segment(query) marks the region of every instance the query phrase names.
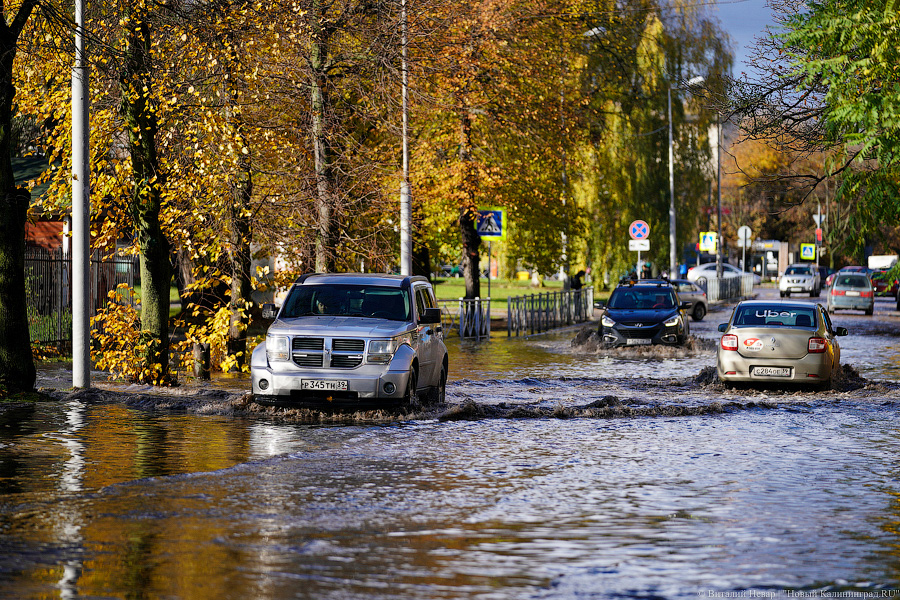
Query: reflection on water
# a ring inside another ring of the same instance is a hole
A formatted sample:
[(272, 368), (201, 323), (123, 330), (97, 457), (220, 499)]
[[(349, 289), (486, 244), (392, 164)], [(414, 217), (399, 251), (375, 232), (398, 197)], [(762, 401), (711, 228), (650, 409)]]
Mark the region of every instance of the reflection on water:
[[(565, 599), (628, 597), (692, 598), (748, 592), (790, 598), (849, 592), (900, 589), (900, 430), (896, 424), (897, 392), (882, 388), (786, 400), (770, 407), (678, 418), (421, 420), (383, 425), (312, 426), (287, 424), (268, 418), (235, 418), (137, 410), (118, 404), (46, 403), (0, 418), (0, 598), (75, 597), (233, 599)], [(627, 357), (572, 351), (572, 331), (526, 339), (499, 338), (474, 346), (451, 339), (451, 400), (472, 396), (482, 403), (579, 405), (612, 393), (626, 403), (709, 404), (736, 398), (690, 384), (690, 377), (715, 363), (712, 351), (683, 356)], [(849, 336), (843, 344), (845, 359), (867, 373), (896, 373), (897, 355), (873, 353), (864, 336)], [(240, 378), (216, 381), (217, 388), (242, 390), (247, 382)], [(693, 326), (695, 334), (713, 337), (716, 319)]]
[(900, 587), (898, 431), (892, 406), (846, 405), (832, 409), (759, 410), (699, 418), (590, 420), (494, 420), (449, 423), (421, 422), (387, 426), (310, 427), (206, 417), (153, 415), (116, 406), (41, 406), (37, 420), (59, 428), (2, 437), (3, 484), (0, 504), (0, 597), (88, 596), (215, 599), (228, 598), (599, 598), (617, 596), (693, 597), (711, 591)]
[(574, 377), (647, 378), (685, 377), (695, 375), (704, 367), (715, 364), (715, 351), (707, 348), (685, 353), (682, 349), (654, 346), (652, 357), (643, 357), (647, 349), (619, 350), (612, 352), (585, 351), (571, 345), (577, 329), (567, 329), (563, 331), (528, 337), (511, 338), (501, 335), (479, 343), (461, 340), (457, 337), (450, 338), (447, 343), (451, 361), (451, 380), (470, 379), (474, 380), (495, 379), (500, 374), (509, 379)]

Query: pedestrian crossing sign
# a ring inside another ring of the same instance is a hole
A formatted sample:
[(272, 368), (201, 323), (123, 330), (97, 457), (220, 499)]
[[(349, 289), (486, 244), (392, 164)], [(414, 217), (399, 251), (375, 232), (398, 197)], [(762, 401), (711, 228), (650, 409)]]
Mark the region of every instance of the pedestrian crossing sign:
[(816, 256), (816, 248), (815, 244), (809, 243), (800, 243), (801, 254), (801, 260), (815, 260)]
[(505, 210), (498, 208), (487, 208), (478, 210), (476, 225), (476, 230), (479, 236), (492, 240), (506, 240), (506, 227)]
[(700, 232), (700, 239), (699, 250), (707, 252), (717, 252), (717, 232)]

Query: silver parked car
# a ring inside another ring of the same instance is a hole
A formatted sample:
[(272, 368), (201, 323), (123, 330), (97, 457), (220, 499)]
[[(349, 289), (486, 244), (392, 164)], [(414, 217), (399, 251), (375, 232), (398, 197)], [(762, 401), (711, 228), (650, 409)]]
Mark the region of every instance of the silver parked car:
[[(711, 262), (692, 267), (687, 272), (686, 278), (691, 281), (702, 287), (706, 287), (708, 280), (716, 278), (717, 269), (715, 262)], [(754, 285), (761, 284), (761, 277), (754, 273), (742, 271), (736, 267), (727, 263), (722, 263), (723, 278), (729, 278), (745, 276), (752, 276)]]
[(859, 272), (845, 271), (841, 270), (836, 274), (828, 291), (826, 300), (827, 310), (832, 313), (837, 309), (850, 309), (863, 310), (868, 315), (872, 315), (874, 311), (874, 300), (875, 296), (874, 289), (871, 279), (866, 274)]
[(700, 287), (696, 284), (686, 279), (652, 279), (648, 280), (641, 280), (641, 283), (668, 284), (675, 290), (679, 303), (686, 301), (692, 304), (686, 311), (694, 321), (701, 321), (708, 312), (708, 300), (707, 293)]
[(314, 401), (350, 405), (416, 404), (420, 393), (429, 393), (437, 402), (443, 402), (448, 372), (448, 354), (444, 343), (440, 312), (430, 283), (425, 277), (373, 274), (314, 274), (301, 276), (290, 289), (279, 311), (271, 303), (263, 306), (263, 316), (275, 319), (268, 330), (265, 342), (256, 347), (251, 358), (252, 389), (256, 401), (273, 404)]
[(679, 301), (686, 301), (691, 302), (691, 307), (688, 311), (694, 321), (701, 321), (708, 312), (708, 301), (706, 292), (700, 287), (689, 280), (681, 279), (672, 279), (671, 284), (676, 291)]
[(836, 337), (848, 335), (845, 328), (833, 326), (828, 314), (821, 305), (796, 302), (742, 301), (734, 310), (729, 322), (718, 326), (722, 334), (717, 352), (717, 374), (723, 382), (778, 382), (808, 384), (827, 387), (840, 366), (840, 347)]
[(821, 286), (820, 274), (815, 265), (807, 264), (795, 264), (789, 266), (779, 280), (779, 291), (781, 297), (788, 297), (793, 293), (808, 293), (810, 297), (816, 297), (820, 295)]

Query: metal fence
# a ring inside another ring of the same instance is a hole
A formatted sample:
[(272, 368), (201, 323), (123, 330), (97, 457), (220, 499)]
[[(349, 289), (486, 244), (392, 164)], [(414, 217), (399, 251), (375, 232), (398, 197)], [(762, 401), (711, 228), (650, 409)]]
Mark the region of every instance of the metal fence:
[[(71, 257), (64, 254), (61, 249), (51, 250), (40, 248), (27, 248), (25, 255), (26, 303), (31, 341), (55, 346), (61, 351), (71, 347), (72, 321), (72, 272)], [(89, 282), (91, 295), (91, 316), (96, 315), (97, 309), (106, 305), (109, 292), (122, 283), (134, 286), (136, 266), (135, 257), (125, 256), (102, 260), (96, 251), (91, 258), (90, 278)], [(122, 298), (123, 302), (134, 303), (134, 298)]]
[(727, 300), (732, 300), (750, 296), (752, 292), (754, 284), (754, 275), (742, 275), (742, 276), (726, 278), (715, 278), (709, 279), (706, 283), (705, 289), (707, 293), (708, 302), (712, 303)]
[(550, 292), (507, 298), (507, 326), (508, 336), (541, 332), (553, 328), (589, 320), (593, 314), (593, 289), (589, 287), (579, 290), (572, 290), (560, 292)]
[(490, 337), (490, 298), (483, 299), (479, 298), (467, 299), (460, 298), (459, 300), (444, 300), (438, 301), (442, 311), (442, 326), (449, 330), (456, 330), (461, 337), (467, 339), (480, 339)]

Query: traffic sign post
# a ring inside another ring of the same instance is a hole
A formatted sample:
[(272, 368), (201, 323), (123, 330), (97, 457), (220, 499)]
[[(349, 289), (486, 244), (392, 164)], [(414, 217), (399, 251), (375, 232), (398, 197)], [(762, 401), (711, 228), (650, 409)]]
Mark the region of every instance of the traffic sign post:
[(501, 240), (506, 240), (506, 227), (505, 210), (501, 208), (487, 208), (478, 210), (476, 226), (476, 230), (481, 239), (488, 239), (488, 250), (489, 250), (487, 275), (488, 283), (488, 298), (490, 298), (491, 292), (491, 278), (492, 242), (494, 239)]
[(638, 253), (636, 267), (636, 276), (640, 279), (641, 269), (641, 250), (649, 251), (649, 226), (644, 220), (634, 220), (629, 227), (629, 234), (632, 239), (629, 242), (629, 249)]
[(699, 251), (716, 252), (717, 248), (717, 232), (701, 232), (700, 236)]

